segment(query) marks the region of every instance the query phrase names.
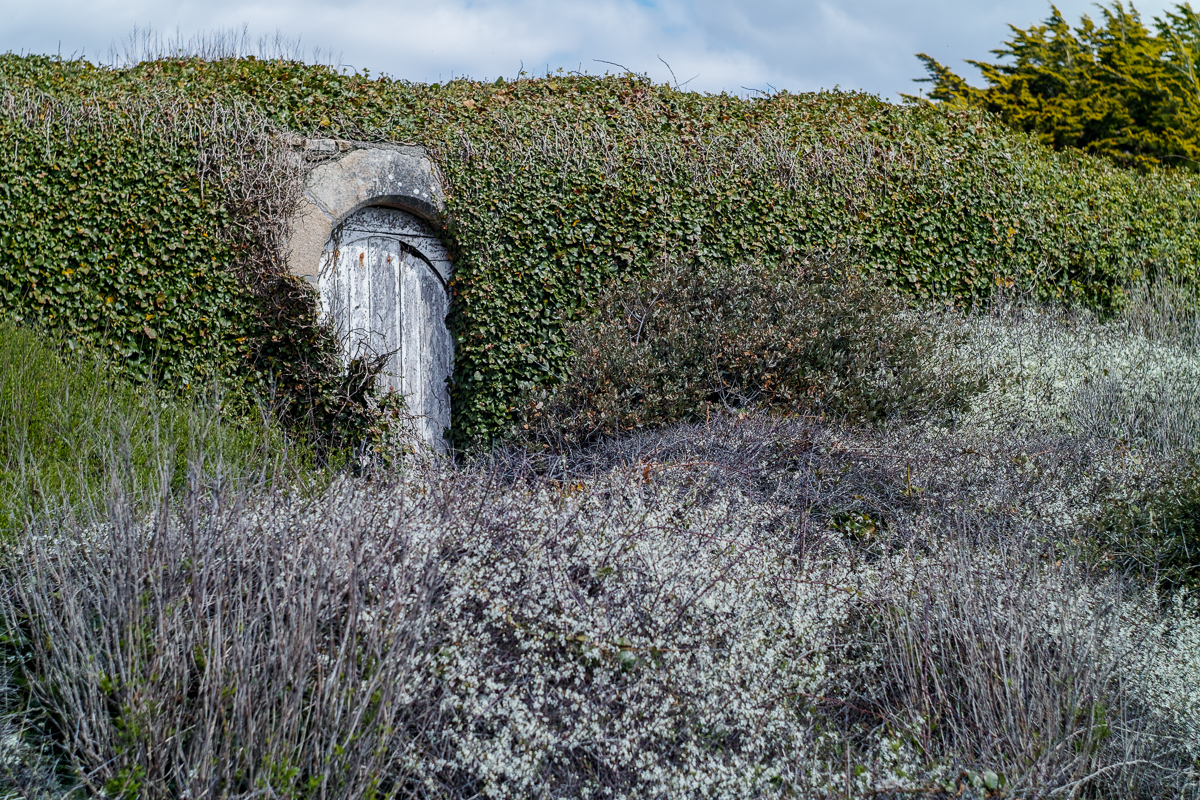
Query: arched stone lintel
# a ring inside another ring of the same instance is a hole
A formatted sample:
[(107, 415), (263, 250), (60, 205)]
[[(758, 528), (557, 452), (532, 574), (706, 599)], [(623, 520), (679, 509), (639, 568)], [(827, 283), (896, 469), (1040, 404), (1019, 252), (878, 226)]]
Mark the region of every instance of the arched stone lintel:
[[(445, 211), (444, 192), (425, 149), (413, 146), (392, 146), (329, 140), (306, 140), (304, 150), (319, 155), (332, 152), (334, 157), (314, 167), (305, 180), (305, 190), (291, 221), (291, 236), (289, 242), (288, 269), (293, 274), (315, 282), (324, 248), (335, 229), (352, 214), (370, 205), (398, 208), (434, 224), (439, 223)], [(445, 281), (449, 279), (452, 266), (440, 244), (431, 242), (418, 248)]]

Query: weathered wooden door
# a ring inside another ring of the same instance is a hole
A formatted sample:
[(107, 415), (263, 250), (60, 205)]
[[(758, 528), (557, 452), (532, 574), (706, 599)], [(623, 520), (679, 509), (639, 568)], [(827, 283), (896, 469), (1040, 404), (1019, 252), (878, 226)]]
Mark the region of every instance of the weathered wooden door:
[(318, 281), (325, 318), (335, 326), (344, 344), (345, 361), (365, 356), (386, 356), (386, 365), (380, 378), (385, 387), (404, 396), (418, 434), (440, 449), (444, 446), (443, 433), (451, 422), (447, 381), (452, 368), (453, 344), (446, 325), (448, 262), (439, 240), (420, 219), (401, 210), (370, 206), (351, 215), (334, 234), (324, 252)]

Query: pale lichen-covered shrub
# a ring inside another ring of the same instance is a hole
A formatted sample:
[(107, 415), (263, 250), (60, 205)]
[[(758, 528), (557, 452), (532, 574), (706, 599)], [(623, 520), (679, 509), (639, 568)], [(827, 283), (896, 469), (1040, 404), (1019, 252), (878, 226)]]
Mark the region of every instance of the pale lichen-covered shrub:
[(1135, 798), (1200, 798), (1200, 612), (1187, 592), (1162, 595), (1138, 570), (1113, 570), (1115, 551), (1096, 546), (1096, 521), (1120, 502), (1136, 504), (1187, 460), (1183, 441), (1157, 435), (1154, 425), (1116, 435), (1080, 423), (1081, 386), (1108, 367), (1122, 393), (1136, 391), (1151, 368), (1186, 376), (1190, 351), (1128, 322), (1000, 311), (926, 318), (954, 329), (920, 354), (935, 385), (962, 375), (987, 387), (956, 408), (856, 427), (809, 415), (783, 418), (743, 409), (560, 450), (495, 450), (486, 461), (445, 462), (401, 453), (391, 470), (364, 471), (322, 490), (240, 494), (198, 482), (145, 518), (113, 491), (104, 515), (43, 519), (7, 556), (0, 615), (21, 701), (7, 706), (5, 732), (43, 730), (50, 736), (0, 739), (14, 772), (0, 779), (24, 790), (45, 771), (34, 746), (52, 747), (64, 775), (94, 793), (146, 797), (644, 798), (985, 796)]
[[(1172, 797), (1200, 790), (1189, 744), (1198, 727), (1191, 678), (1200, 662), (1193, 615), (1164, 616), (1153, 598), (1101, 582), (1029, 539), (1055, 530), (970, 500), (977, 492), (932, 495), (923, 486), (931, 464), (905, 471), (898, 435), (823, 427), (814, 420), (720, 419), (710, 432), (646, 442), (638, 462), (539, 478), (526, 473), (409, 463), (400, 473), (343, 481), (314, 496), (195, 494), (142, 521), (121, 510), (90, 522), (49, 521), (11, 556), (2, 618), (24, 637), (26, 691), (47, 709), (65, 771), (93, 790), (143, 797), (189, 796), (628, 797), (866, 796), (916, 790), (982, 796), (993, 777), (1034, 796), (1085, 788), (1098, 796)], [(876, 526), (834, 527), (835, 509), (857, 495)], [(1038, 490), (998, 474), (1001, 494)], [(686, 455), (685, 444), (711, 447), (705, 464)]]
[(653, 796), (745, 796), (775, 783), (795, 781), (795, 764), (810, 761), (816, 753), (803, 712), (823, 680), (826, 657), (822, 646), (846, 605), (847, 595), (832, 586), (837, 568), (815, 583), (770, 542), (757, 539), (753, 518), (763, 511), (729, 497), (705, 508), (630, 491), (628, 484), (613, 487), (610, 497), (590, 490), (556, 499), (540, 490), (532, 509), (524, 503), (482, 524), (451, 569), (464, 604), (448, 606), (444, 633), (456, 645), (446, 651), (442, 669), (460, 723), (447, 731), (457, 751), (451, 764), (489, 787), (487, 793), (508, 796), (591, 796), (607, 789)]
[(440, 472), (382, 484), (342, 483), (313, 503), (275, 496), (231, 507), (192, 505), (143, 523), (120, 515), (87, 528), (64, 524), (44, 530), (21, 550), (5, 619), (27, 637), (30, 688), (62, 729), (63, 756), (87, 787), (144, 796), (241, 796), (267, 790), (355, 797), (371, 791), (439, 796), (580, 796), (604, 791), (735, 796), (797, 779), (796, 767), (815, 755), (805, 712), (824, 675), (824, 645), (847, 600), (834, 568), (801, 571), (776, 543), (758, 539), (757, 509), (732, 499), (701, 507), (683, 497), (649, 496), (628, 476), (570, 493), (537, 486), (492, 487)]
[(993, 539), (987, 546), (952, 544), (925, 559), (898, 559), (880, 565), (879, 578), (863, 586), (863, 603), (871, 612), (856, 617), (853, 634), (867, 642), (866, 657), (845, 664), (844, 680), (856, 704), (889, 721), (897, 736), (916, 745), (919, 752), (953, 754), (959, 762), (995, 773), (1013, 796), (1037, 796), (1057, 790), (1069, 794), (1087, 790), (1089, 796), (1150, 797), (1200, 790), (1194, 757), (1198, 722), (1193, 675), (1200, 658), (1192, 640), (1200, 627), (1192, 611), (1174, 619), (1159, 614), (1143, 595), (1114, 581), (1090, 581), (1076, 563), (1044, 564), (1022, 544)]
[(1159, 646), (1152, 648), (1138, 648), (1135, 659), (1129, 666), (1139, 677), (1141, 691), (1149, 708), (1171, 727), (1178, 731), (1178, 750), (1181, 756), (1190, 762), (1194, 782), (1200, 772), (1200, 681), (1196, 681), (1197, 667), (1200, 663), (1200, 604), (1194, 593), (1180, 592), (1172, 597), (1164, 613), (1147, 627), (1133, 627), (1128, 634), (1139, 639), (1154, 641)]
[(986, 390), (970, 398), (961, 425), (993, 431), (1023, 426), (1049, 432), (1064, 432), (1090, 438), (1119, 440), (1158, 459), (1200, 446), (1200, 401), (1194, 387), (1200, 384), (1200, 334), (1194, 294), (1143, 285), (1130, 288), (1131, 300), (1123, 314), (1106, 321), (1082, 309), (1065, 310), (1020, 304), (1002, 299), (986, 312), (945, 316), (943, 326), (954, 338), (942, 340), (929, 366), (936, 370), (951, 362), (974, 374)]
[[(1085, 530), (1071, 534), (1092, 556), (1126, 571), (1152, 577), (1164, 586), (1195, 585), (1200, 564), (1200, 486), (1195, 465), (1200, 446), (1200, 317), (1195, 292), (1163, 280), (1132, 285), (1123, 313), (1105, 321), (1083, 310), (1058, 310), (1001, 301), (984, 313), (946, 316), (942, 323), (953, 331), (956, 345), (938, 347), (930, 358), (931, 369), (942, 369), (948, 364), (973, 372), (985, 390), (972, 397), (954, 422), (959, 435), (983, 441), (1001, 435), (1074, 441), (1075, 450), (1088, 453), (1076, 475), (1037, 499), (1038, 513)], [(1032, 470), (1044, 471), (1047, 460), (1043, 449), (1019, 455)]]

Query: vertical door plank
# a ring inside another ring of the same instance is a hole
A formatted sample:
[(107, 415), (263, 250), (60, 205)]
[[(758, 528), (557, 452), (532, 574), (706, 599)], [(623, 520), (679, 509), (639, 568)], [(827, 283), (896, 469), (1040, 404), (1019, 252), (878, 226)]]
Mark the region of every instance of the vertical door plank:
[(405, 261), (403, 287), (404, 348), (405, 352), (404, 368), (406, 384), (412, 388), (409, 395), (409, 409), (418, 416), (418, 427), (426, 441), (441, 441), (444, 428), (449, 425), (449, 398), (445, 381), (449, 374), (452, 345), (445, 323), (448, 301), (444, 288), (427, 264), (411, 254)]
[(420, 329), (423, 323), (422, 314), (423, 300), (418, 269), (420, 260), (406, 251), (401, 274), (402, 319), (403, 377), (409, 411), (417, 417), (416, 424), (419, 431), (424, 429), (425, 397), (425, 378), (422, 366), (422, 339)]
[(366, 240), (360, 240), (344, 248), (346, 268), (344, 274), (348, 286), (347, 299), (347, 329), (346, 334), (347, 352), (350, 359), (362, 358), (370, 344), (369, 271), (367, 267), (368, 248)]
[(393, 238), (372, 236), (369, 240), (371, 348), (374, 356), (388, 355), (380, 378), (383, 386), (401, 392), (401, 362), (399, 317), (400, 293), (398, 283), (401, 261), (401, 252), (397, 241)]

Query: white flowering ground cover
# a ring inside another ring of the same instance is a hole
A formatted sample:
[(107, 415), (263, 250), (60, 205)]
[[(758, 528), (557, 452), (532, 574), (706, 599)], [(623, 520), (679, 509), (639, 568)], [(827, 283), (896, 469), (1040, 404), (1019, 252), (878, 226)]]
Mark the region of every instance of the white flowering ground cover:
[(240, 797), (588, 798), (907, 797), (1200, 797), (1200, 606), (1186, 591), (1163, 597), (1146, 581), (1090, 562), (1080, 544), (1106, 503), (1175, 470), (1196, 446), (1197, 350), (1185, 335), (1162, 338), (1132, 315), (1116, 321), (1011, 310), (945, 318), (960, 344), (931, 354), (930, 369), (973, 368), (986, 385), (966, 409), (858, 429), (819, 419), (742, 414), (616, 439), (529, 470), (518, 450), (463, 464), (413, 460), (395, 471), (344, 479), (318, 492), (231, 493), (198, 483), (148, 517), (132, 513), (115, 490), (103, 516), (44, 520), (10, 557), (3, 610), (15, 674), (0, 749), (9, 796)]

